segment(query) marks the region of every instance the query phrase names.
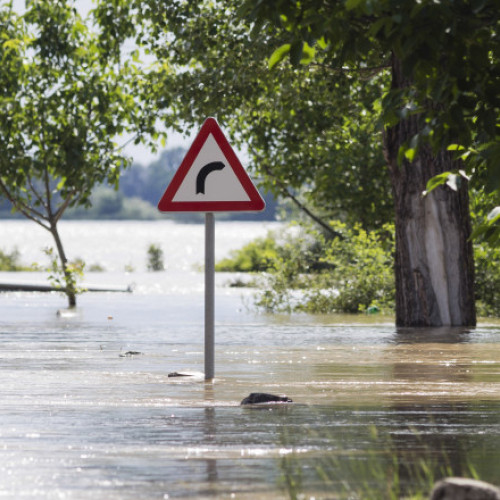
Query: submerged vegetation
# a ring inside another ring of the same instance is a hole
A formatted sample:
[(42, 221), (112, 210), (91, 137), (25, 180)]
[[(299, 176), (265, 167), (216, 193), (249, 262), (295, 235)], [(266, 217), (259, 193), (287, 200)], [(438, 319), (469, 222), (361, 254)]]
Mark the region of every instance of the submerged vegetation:
[[(347, 458), (340, 448), (320, 457), (305, 458), (294, 452), (284, 454), (280, 462), (282, 474), (280, 484), (291, 500), (311, 498), (303, 492), (314, 489), (319, 498), (324, 498), (325, 491), (337, 493), (335, 498), (382, 500), (397, 500), (403, 498), (410, 500), (427, 500), (434, 484), (442, 478), (456, 475), (478, 479), (478, 475), (473, 463), (465, 460), (454, 460), (445, 449), (434, 449), (414, 430), (410, 432), (414, 449), (400, 449), (391, 437), (373, 425), (367, 428), (365, 438), (366, 453)], [(343, 437), (329, 435), (328, 431), (320, 432), (307, 429), (312, 439), (330, 443), (333, 439), (342, 441)], [(284, 445), (290, 446), (293, 437), (284, 428), (281, 435)]]
[(295, 226), (281, 234), (271, 233), (265, 238), (258, 239), (232, 254), (231, 259), (226, 259), (218, 264), (218, 270), (250, 272), (266, 271), (256, 281), (260, 290), (256, 302), (257, 306), (269, 312), (283, 312), (302, 311), (312, 313), (342, 312), (357, 313), (375, 307), (379, 310), (392, 311), (394, 300), (394, 283), (392, 271), (393, 237), (393, 227), (388, 225), (377, 231), (367, 231), (358, 226), (350, 227), (337, 221), (330, 224), (337, 237), (308, 226)]
[(279, 252), (280, 248), (276, 240), (271, 233), (265, 237), (261, 237), (254, 240), (245, 245), (242, 249), (232, 251), (229, 257), (221, 260), (215, 265), (215, 270), (219, 272), (260, 272), (272, 270), (279, 256)]
[[(280, 233), (270, 233), (264, 238), (257, 238), (218, 263), (215, 269), (223, 271), (263, 273), (252, 282), (259, 287), (256, 299), (257, 306), (267, 312), (352, 313), (379, 311), (390, 313), (394, 312), (395, 290), (393, 274), (394, 250), (394, 227), (388, 223), (380, 229), (369, 231), (356, 224), (352, 226), (335, 220), (330, 225), (336, 236), (305, 225), (295, 225)], [(476, 303), (479, 315), (483, 317), (500, 316), (500, 304), (497, 298), (500, 293), (500, 249), (477, 241), (474, 245), (476, 285)]]
[(164, 260), (164, 256), (163, 251), (159, 245), (152, 243), (148, 246), (147, 253), (147, 267), (148, 271), (161, 271), (165, 270)]
[(30, 270), (32, 269), (20, 263), (20, 253), (18, 249), (14, 248), (11, 252), (7, 252), (0, 249), (0, 271), (23, 271)]
[(80, 258), (70, 262), (67, 262), (65, 268), (62, 267), (53, 248), (49, 247), (44, 249), (45, 254), (49, 260), (49, 265), (44, 269), (49, 273), (48, 280), (53, 287), (57, 288), (66, 293), (68, 286), (76, 294), (80, 294), (85, 291), (85, 288), (79, 285), (79, 282), (83, 276), (85, 264)]

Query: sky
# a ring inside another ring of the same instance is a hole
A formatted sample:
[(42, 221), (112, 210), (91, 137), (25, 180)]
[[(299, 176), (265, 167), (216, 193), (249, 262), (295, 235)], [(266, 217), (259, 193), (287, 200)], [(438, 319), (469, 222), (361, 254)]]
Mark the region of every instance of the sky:
[[(168, 134), (165, 149), (159, 144), (157, 153), (153, 153), (150, 149), (145, 146), (141, 145), (128, 144), (124, 149), (126, 155), (131, 156), (135, 162), (141, 163), (143, 165), (147, 165), (157, 159), (163, 150), (181, 146), (188, 148), (195, 136), (185, 137), (176, 132), (172, 131)], [(75, 4), (81, 16), (85, 17), (95, 4), (92, 0), (75, 0)], [(20, 13), (25, 10), (25, 0), (13, 0), (14, 8)], [(116, 142), (120, 146), (128, 141), (130, 137), (119, 137)]]

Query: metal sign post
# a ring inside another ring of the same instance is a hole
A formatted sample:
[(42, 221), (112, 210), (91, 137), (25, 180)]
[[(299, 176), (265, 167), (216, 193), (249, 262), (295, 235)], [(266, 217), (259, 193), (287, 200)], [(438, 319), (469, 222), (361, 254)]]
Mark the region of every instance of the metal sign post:
[(214, 329), (215, 262), (214, 253), (215, 241), (214, 212), (257, 212), (265, 209), (265, 202), (247, 174), (219, 126), (215, 118), (207, 118), (159, 202), (158, 209), (162, 212), (205, 212), (205, 380), (212, 380), (214, 376)]
[(214, 337), (215, 332), (214, 309), (215, 303), (214, 299), (215, 291), (215, 225), (213, 213), (206, 213), (205, 216), (205, 356), (204, 360), (205, 366), (205, 380), (210, 380), (214, 378)]

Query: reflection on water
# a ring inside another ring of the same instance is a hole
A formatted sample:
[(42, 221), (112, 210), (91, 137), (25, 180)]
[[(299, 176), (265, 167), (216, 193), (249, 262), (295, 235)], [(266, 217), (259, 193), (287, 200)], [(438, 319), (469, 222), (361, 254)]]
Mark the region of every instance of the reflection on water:
[[(217, 275), (216, 304), (216, 381), (212, 384), (203, 381), (203, 276), (191, 270), (173, 269), (160, 274), (133, 273), (137, 286), (133, 294), (83, 294), (77, 314), (57, 317), (55, 312), (65, 304), (58, 295), (10, 293), (0, 295), (0, 497), (53, 499), (264, 498), (289, 498), (301, 493), (318, 498), (387, 498), (391, 489), (401, 496), (414, 489), (423, 459), (433, 475), (466, 473), (471, 465), (486, 481), (497, 482), (500, 439), (498, 416), (500, 409), (500, 326), (483, 326), (473, 329), (395, 329), (390, 318), (353, 317), (263, 315), (245, 307), (251, 292), (223, 287), (228, 277)], [(238, 405), (241, 399), (255, 390), (289, 395), (295, 404), (249, 409)], [(121, 284), (131, 276), (113, 272), (91, 277), (93, 281)], [(189, 371), (194, 377), (168, 378), (172, 371)], [(129, 350), (143, 354), (119, 357)]]
[[(218, 318), (216, 329), (216, 382), (208, 385), (203, 380), (202, 310), (198, 295), (152, 294), (88, 294), (82, 297), (80, 313), (63, 319), (55, 316), (61, 298), (51, 295), (7, 294), (1, 297), (0, 340), (0, 375), (2, 381), (0, 407), (0, 492), (7, 497), (122, 499), (127, 498), (216, 498), (234, 495), (238, 498), (287, 498), (298, 492), (329, 498), (357, 497), (366, 489), (384, 499), (388, 473), (396, 469), (403, 488), (411, 488), (415, 468), (423, 458), (437, 470), (446, 463), (454, 473), (462, 473), (471, 463), (483, 478), (495, 482), (500, 440), (500, 356), (498, 327), (479, 327), (467, 333), (458, 331), (398, 331), (388, 323), (347, 325), (343, 318), (260, 316), (241, 306), (240, 292), (217, 288)], [(238, 406), (242, 398), (255, 390), (287, 394), (297, 403), (288, 406), (248, 408)], [(171, 379), (169, 371), (193, 371), (193, 378)], [(139, 351), (142, 355), (119, 357), (127, 350)]]
[(398, 327), (396, 331), (399, 334), (396, 341), (403, 343), (408, 341), (412, 343), (452, 343), (469, 342), (474, 329), (467, 327), (438, 327), (430, 329), (428, 328), (408, 328)]

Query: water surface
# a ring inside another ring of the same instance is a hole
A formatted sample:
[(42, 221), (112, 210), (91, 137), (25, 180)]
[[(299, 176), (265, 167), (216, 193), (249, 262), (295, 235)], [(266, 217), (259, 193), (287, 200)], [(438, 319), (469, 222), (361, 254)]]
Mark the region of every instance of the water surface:
[[(252, 291), (225, 287), (234, 276), (216, 275), (216, 379), (212, 384), (203, 381), (203, 277), (193, 266), (200, 258), (195, 256), (163, 273), (145, 273), (136, 257), (137, 272), (125, 275), (122, 265), (131, 255), (113, 245), (119, 236), (105, 241), (116, 254), (116, 269), (86, 277), (94, 283), (137, 284), (134, 293), (88, 293), (81, 296), (76, 314), (66, 312), (64, 299), (57, 294), (3, 293), (0, 297), (0, 497), (53, 499), (290, 498), (302, 493), (309, 498), (387, 498), (386, 485), (397, 475), (404, 493), (416, 485), (414, 469), (423, 459), (439, 478), (442, 465), (454, 473), (465, 473), (472, 464), (484, 480), (496, 482), (500, 443), (500, 325), (485, 323), (474, 329), (396, 330), (390, 318), (292, 315), (268, 315), (256, 312), (251, 306)], [(255, 390), (289, 395), (295, 404), (258, 408), (240, 407), (241, 399)], [(196, 247), (200, 226), (178, 229), (180, 248)], [(91, 223), (80, 225), (80, 240), (72, 242), (84, 252), (96, 229)], [(238, 244), (228, 236), (234, 229), (219, 222), (219, 238)], [(130, 244), (144, 249), (153, 232)], [(191, 373), (191, 378), (168, 378), (172, 371)], [(172, 240), (168, 247), (171, 255), (183, 255)], [(45, 279), (42, 275), (23, 274), (15, 279)], [(246, 236), (256, 227), (249, 224), (240, 232)], [(0, 273), (0, 280), (13, 279), (10, 273)], [(138, 351), (140, 355), (124, 356), (127, 351)], [(125, 222), (117, 230), (126, 232)]]

